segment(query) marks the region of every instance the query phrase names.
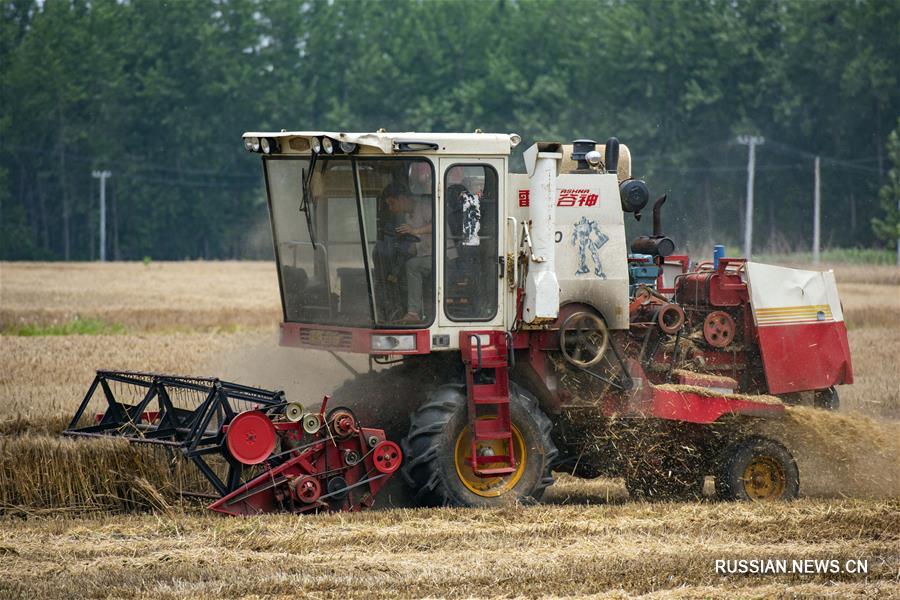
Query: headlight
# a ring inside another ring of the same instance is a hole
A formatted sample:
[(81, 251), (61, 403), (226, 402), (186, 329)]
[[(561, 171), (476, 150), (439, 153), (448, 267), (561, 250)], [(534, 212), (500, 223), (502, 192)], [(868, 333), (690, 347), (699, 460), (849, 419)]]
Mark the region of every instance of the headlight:
[(315, 137), (310, 139), (310, 147), (313, 153), (317, 154), (321, 152), (322, 148), (321, 142), (319, 138)]
[(416, 350), (416, 337), (413, 333), (406, 335), (372, 335), (371, 340), (371, 346), (372, 350), (381, 351), (411, 351)]
[(277, 144), (274, 139), (266, 138), (261, 138), (260, 143), (260, 148), (264, 154), (269, 154), (273, 152), (277, 151)]
[(602, 155), (597, 150), (593, 150), (585, 153), (585, 160), (591, 167), (595, 167), (599, 166), (602, 160)]
[(322, 137), (322, 149), (328, 154), (332, 154), (334, 150), (333, 141), (327, 137)]
[(357, 144), (352, 142), (341, 141), (339, 145), (342, 152), (346, 154), (350, 154), (354, 152), (357, 148)]
[(259, 139), (255, 137), (247, 137), (243, 139), (244, 143), (244, 146), (247, 151), (254, 152), (258, 151), (259, 145)]

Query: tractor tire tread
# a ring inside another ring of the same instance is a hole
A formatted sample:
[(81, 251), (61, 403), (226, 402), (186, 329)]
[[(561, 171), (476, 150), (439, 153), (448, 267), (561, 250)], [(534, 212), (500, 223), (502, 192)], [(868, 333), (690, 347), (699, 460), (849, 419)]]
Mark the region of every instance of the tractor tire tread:
[[(460, 503), (448, 489), (437, 465), (438, 447), (435, 437), (441, 434), (460, 408), (466, 406), (466, 391), (464, 385), (451, 384), (442, 386), (430, 394), (428, 399), (410, 418), (409, 434), (401, 440), (401, 446), (406, 459), (401, 470), (402, 477), (415, 491), (416, 500), (427, 505), (451, 505)], [(539, 500), (548, 486), (554, 482), (550, 467), (556, 459), (558, 451), (550, 436), (553, 424), (540, 408), (536, 399), (511, 381), (510, 386), (511, 399), (518, 402), (534, 421), (542, 441), (544, 452), (544, 465), (543, 472), (528, 494), (518, 498), (522, 502), (533, 502)]]

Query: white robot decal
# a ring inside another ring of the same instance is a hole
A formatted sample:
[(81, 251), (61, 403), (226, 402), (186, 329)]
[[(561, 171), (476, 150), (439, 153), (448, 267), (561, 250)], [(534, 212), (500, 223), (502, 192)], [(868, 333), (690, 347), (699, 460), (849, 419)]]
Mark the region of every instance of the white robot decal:
[(594, 265), (594, 274), (601, 279), (606, 279), (599, 256), (599, 249), (607, 243), (609, 237), (600, 231), (597, 222), (582, 216), (580, 220), (573, 225), (573, 232), (571, 240), (571, 244), (578, 247), (579, 259), (579, 268), (575, 275), (583, 275), (589, 273), (586, 254), (590, 252)]

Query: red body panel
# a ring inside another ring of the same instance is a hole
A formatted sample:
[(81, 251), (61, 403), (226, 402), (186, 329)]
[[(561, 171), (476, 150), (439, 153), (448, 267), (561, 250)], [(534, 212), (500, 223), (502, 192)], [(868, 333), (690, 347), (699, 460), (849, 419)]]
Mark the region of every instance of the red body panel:
[(828, 388), (834, 385), (852, 383), (853, 377), (847, 333), (844, 322), (815, 322), (764, 326), (758, 329), (759, 344), (770, 394), (775, 394)]
[(758, 416), (777, 416), (784, 413), (785, 407), (781, 404), (769, 404), (744, 400), (726, 396), (707, 396), (694, 393), (665, 390), (654, 387), (648, 416), (664, 419), (705, 424), (712, 423), (727, 414), (736, 414)]

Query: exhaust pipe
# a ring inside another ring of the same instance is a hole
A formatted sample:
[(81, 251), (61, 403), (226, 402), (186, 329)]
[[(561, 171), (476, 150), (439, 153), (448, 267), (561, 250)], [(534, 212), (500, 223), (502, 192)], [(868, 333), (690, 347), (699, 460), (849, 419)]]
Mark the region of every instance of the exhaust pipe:
[(653, 223), (653, 236), (658, 237), (662, 236), (661, 219), (661, 208), (667, 199), (667, 194), (665, 194), (657, 199), (652, 209)]

